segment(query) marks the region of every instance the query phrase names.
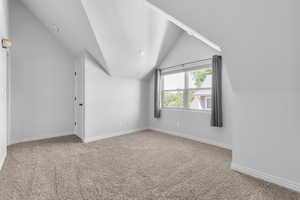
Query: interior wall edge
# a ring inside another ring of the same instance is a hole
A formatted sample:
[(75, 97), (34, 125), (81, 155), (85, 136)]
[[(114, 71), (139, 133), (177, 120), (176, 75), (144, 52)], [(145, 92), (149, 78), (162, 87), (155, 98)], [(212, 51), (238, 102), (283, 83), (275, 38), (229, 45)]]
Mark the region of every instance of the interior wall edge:
[(5, 151), (4, 150), (3, 155), (0, 156), (0, 170), (1, 170), (3, 166), (7, 155), (7, 151)]
[(49, 139), (58, 137), (74, 135), (78, 136), (74, 133), (62, 132), (59, 133), (52, 133), (44, 134), (43, 136), (43, 134), (33, 137), (30, 138), (26, 137), (28, 138), (23, 138), (13, 139), (8, 142), (8, 145), (12, 145), (14, 144), (26, 142), (30, 142), (40, 140)]
[(200, 137), (189, 135), (177, 132), (167, 130), (163, 129), (153, 128), (155, 127), (150, 127), (149, 129), (151, 130), (160, 132), (171, 135), (196, 141), (210, 145), (211, 145), (222, 148), (230, 150), (232, 150), (232, 145), (219, 142), (213, 141), (213, 140)]
[(113, 133), (109, 133), (104, 135), (99, 136), (87, 137), (83, 139), (84, 144), (85, 143), (88, 143), (100, 140), (114, 137), (119, 136), (125, 135), (133, 133), (143, 131), (148, 130), (150, 129), (145, 127), (143, 128), (134, 129), (130, 130), (117, 132)]

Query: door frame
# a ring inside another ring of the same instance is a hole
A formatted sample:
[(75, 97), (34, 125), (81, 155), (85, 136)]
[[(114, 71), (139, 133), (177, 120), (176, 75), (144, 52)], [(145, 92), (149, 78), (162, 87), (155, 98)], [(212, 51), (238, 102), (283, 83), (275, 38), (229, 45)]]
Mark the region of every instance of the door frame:
[[(74, 134), (76, 134), (83, 142), (85, 139), (85, 125), (84, 127), (85, 121), (85, 116), (84, 91), (85, 89), (84, 82), (84, 55), (82, 55), (77, 58), (76, 59), (75, 63), (74, 78), (75, 85), (74, 98)], [(82, 106), (78, 105), (80, 104), (84, 104)]]

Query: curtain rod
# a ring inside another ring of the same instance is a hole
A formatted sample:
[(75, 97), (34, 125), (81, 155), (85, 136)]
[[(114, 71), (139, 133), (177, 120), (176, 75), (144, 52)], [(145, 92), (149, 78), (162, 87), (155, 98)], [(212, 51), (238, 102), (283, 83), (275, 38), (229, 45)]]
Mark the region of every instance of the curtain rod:
[(204, 59), (188, 62), (177, 65), (172, 66), (164, 68), (161, 68), (161, 70), (165, 70), (178, 67), (181, 66), (183, 67), (188, 64), (191, 64), (203, 61), (212, 60), (212, 58), (206, 58), (208, 59)]

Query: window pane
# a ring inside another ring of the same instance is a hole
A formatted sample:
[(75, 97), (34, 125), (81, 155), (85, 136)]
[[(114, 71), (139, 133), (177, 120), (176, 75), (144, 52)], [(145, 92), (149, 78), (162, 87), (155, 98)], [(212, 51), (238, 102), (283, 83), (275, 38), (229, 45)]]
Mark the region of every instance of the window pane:
[(184, 89), (184, 72), (179, 73), (166, 75), (164, 75), (164, 90), (169, 90)]
[(211, 89), (202, 89), (200, 90), (191, 90), (188, 92), (189, 106), (190, 109), (203, 110), (210, 110), (211, 108)]
[(174, 91), (170, 92), (163, 92), (163, 106), (165, 107), (182, 108), (183, 108), (183, 92), (181, 91)]
[(205, 69), (201, 69), (193, 71), (188, 72), (189, 78), (189, 88), (211, 88), (212, 84), (212, 68), (203, 68)]

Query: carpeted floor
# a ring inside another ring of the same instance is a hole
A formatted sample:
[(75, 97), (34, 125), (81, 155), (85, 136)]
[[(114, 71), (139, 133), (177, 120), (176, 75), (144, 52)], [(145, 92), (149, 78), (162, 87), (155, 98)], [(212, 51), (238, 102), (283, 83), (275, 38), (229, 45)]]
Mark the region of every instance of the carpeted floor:
[(9, 147), (7, 159), (0, 174), (0, 200), (108, 200), (112, 199), (121, 200), (140, 200), (144, 199), (149, 200), (175, 200), (179, 199), (190, 200), (278, 200), (300, 200), (300, 194), (282, 188), (238, 173), (230, 170), (231, 152), (223, 149), (185, 139), (151, 131), (145, 131), (124, 136), (116, 137), (87, 144), (83, 144), (76, 136), (62, 137), (40, 141), (17, 144)]

